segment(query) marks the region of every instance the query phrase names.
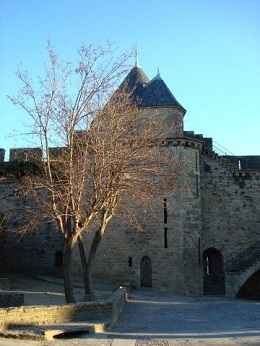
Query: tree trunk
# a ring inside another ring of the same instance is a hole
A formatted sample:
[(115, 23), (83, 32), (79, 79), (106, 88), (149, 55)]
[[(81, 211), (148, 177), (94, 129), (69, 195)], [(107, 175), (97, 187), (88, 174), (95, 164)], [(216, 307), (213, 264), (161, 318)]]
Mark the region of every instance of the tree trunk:
[(71, 266), (72, 256), (73, 242), (73, 238), (71, 237), (68, 239), (64, 238), (64, 251), (62, 267), (63, 271), (64, 287), (65, 298), (67, 303), (75, 303), (76, 301), (74, 296), (72, 279), (71, 278)]
[(88, 262), (86, 259), (84, 247), (83, 243), (82, 238), (80, 235), (78, 238), (78, 243), (81, 261), (82, 265), (85, 294), (91, 299), (94, 295), (93, 283), (92, 279), (93, 273), (93, 266), (96, 252), (99, 245), (101, 241), (103, 233), (104, 233), (104, 227), (100, 227), (96, 232), (92, 242), (88, 258)]
[(85, 293), (88, 297), (93, 296), (94, 292), (92, 282), (92, 267), (90, 268), (86, 259), (86, 257), (83, 242), (82, 237), (80, 234), (78, 237), (78, 242), (79, 250), (81, 261), (82, 266), (83, 278)]
[(103, 224), (96, 232), (94, 238), (93, 238), (89, 254), (87, 264), (87, 269), (86, 273), (88, 280), (88, 285), (89, 286), (85, 287), (86, 294), (93, 294), (93, 285), (92, 281), (93, 271), (93, 266), (96, 253), (98, 247), (101, 241), (102, 237), (104, 233), (104, 230), (105, 228)]
[(83, 272), (83, 276), (85, 292), (86, 296), (87, 296), (91, 299), (94, 295), (93, 284), (92, 280), (93, 274), (93, 266), (96, 253), (96, 252), (101, 241), (108, 222), (112, 216), (113, 215), (107, 216), (107, 212), (103, 212), (102, 215), (102, 221), (100, 226), (96, 232), (94, 237), (92, 241), (91, 247), (89, 253), (88, 260), (86, 260), (86, 258), (82, 239), (81, 234), (78, 238), (78, 242), (81, 260)]

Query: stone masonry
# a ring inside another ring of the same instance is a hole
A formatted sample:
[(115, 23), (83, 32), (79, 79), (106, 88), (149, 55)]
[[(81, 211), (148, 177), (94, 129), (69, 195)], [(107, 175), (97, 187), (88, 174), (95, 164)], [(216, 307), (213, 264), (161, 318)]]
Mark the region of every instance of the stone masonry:
[[(186, 111), (176, 100), (158, 74), (151, 82), (141, 69), (135, 65), (124, 81), (130, 87), (137, 86), (133, 94), (150, 116), (163, 115), (169, 123), (173, 122), (177, 125), (175, 133), (170, 133), (163, 144), (163, 150), (168, 151), (179, 165), (175, 167), (169, 167), (169, 173), (178, 188), (168, 192), (166, 196), (157, 196), (156, 207), (152, 212), (148, 210), (140, 212), (144, 228), (143, 232), (137, 232), (133, 226), (124, 224), (117, 219), (112, 220), (97, 253), (94, 270), (94, 281), (115, 285), (129, 285), (135, 288), (153, 288), (157, 290), (179, 294), (198, 295), (206, 294), (247, 295), (251, 278), (260, 281), (260, 208), (260, 156), (246, 157), (219, 156), (213, 150), (211, 138), (205, 138), (201, 135), (183, 131), (183, 118)], [(0, 266), (1, 270), (29, 270), (44, 273), (61, 273), (62, 242), (52, 224), (43, 224), (37, 233), (29, 234), (26, 239), (9, 232), (7, 227), (2, 227), (0, 239), (1, 259)], [(8, 178), (3, 175), (0, 179), (0, 216), (11, 206), (16, 205), (16, 210), (19, 215), (19, 201), (16, 197), (15, 179)], [(41, 154), (38, 150), (16, 149), (10, 155), (11, 160), (25, 160), (33, 153)], [(78, 278), (82, 276), (79, 255), (75, 249), (74, 258), (73, 274)], [(94, 233), (88, 232), (85, 236), (86, 251)], [(4, 149), (0, 149), (0, 161), (4, 161)], [(241, 255), (239, 266), (234, 264)]]

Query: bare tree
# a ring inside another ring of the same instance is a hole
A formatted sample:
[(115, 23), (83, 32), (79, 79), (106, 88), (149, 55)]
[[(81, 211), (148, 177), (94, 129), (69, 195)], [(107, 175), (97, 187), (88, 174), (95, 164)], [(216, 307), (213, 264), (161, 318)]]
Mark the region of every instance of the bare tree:
[[(71, 274), (71, 258), (74, 247), (78, 242), (83, 267), (86, 294), (92, 294), (92, 269), (96, 252), (110, 219), (115, 215), (123, 216), (137, 225), (136, 206), (147, 205), (151, 208), (152, 195), (163, 192), (169, 181), (169, 176), (165, 169), (170, 158), (162, 147), (163, 140), (169, 131), (169, 123), (165, 129), (163, 119), (158, 115), (152, 117), (135, 105), (131, 97), (131, 90), (123, 89), (114, 93), (116, 85), (126, 71), (126, 63), (129, 56), (125, 54), (115, 59), (113, 48), (109, 44), (105, 49), (101, 47), (96, 48), (83, 46), (78, 50), (79, 59), (76, 65), (60, 62), (54, 50), (48, 45), (49, 64), (45, 66), (44, 78), (38, 78), (37, 89), (26, 72), (17, 71), (17, 75), (23, 86), (16, 97), (10, 97), (11, 101), (25, 110), (33, 120), (33, 135), (39, 139), (39, 145), (43, 153), (43, 160), (39, 162), (38, 174), (28, 174), (22, 178), (24, 191), (35, 199), (34, 208), (29, 208), (30, 217), (24, 218), (23, 231), (35, 228), (47, 218), (56, 222), (58, 231), (62, 234), (64, 241), (63, 272), (66, 302), (75, 302)], [(97, 228), (87, 257), (85, 254), (82, 233), (94, 228)]]

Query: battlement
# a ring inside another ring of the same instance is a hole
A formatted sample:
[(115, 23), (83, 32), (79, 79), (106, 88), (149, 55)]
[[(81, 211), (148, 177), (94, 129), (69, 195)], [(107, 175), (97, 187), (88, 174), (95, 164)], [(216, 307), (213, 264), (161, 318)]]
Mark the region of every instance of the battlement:
[[(41, 161), (42, 159), (42, 150), (39, 148), (12, 148), (11, 150), (10, 148), (9, 158), (9, 162), (20, 161), (18, 162), (24, 161), (22, 162), (34, 160), (35, 161)], [(1, 148), (0, 149), (0, 163), (6, 162), (5, 157), (5, 149)]]
[(260, 156), (235, 156), (227, 155), (226, 154), (225, 159), (229, 160), (232, 164), (236, 165), (239, 169), (244, 170), (260, 170)]
[(203, 148), (209, 150), (213, 150), (213, 142), (212, 138), (206, 137), (204, 138), (202, 134), (196, 134), (192, 131), (184, 131), (183, 133), (185, 137), (193, 138), (199, 140), (203, 142)]
[[(189, 143), (189, 138), (197, 142), (197, 147), (201, 148), (201, 144), (202, 142), (203, 152), (205, 153), (217, 156), (220, 158), (224, 159), (239, 170), (260, 170), (260, 156), (252, 155), (243, 156), (229, 155), (218, 155), (213, 149), (213, 142), (212, 138), (204, 138), (202, 134), (196, 134), (192, 131), (184, 131), (184, 137), (176, 138), (167, 141), (168, 145), (170, 143), (176, 145), (194, 146), (194, 143)], [(9, 156), (9, 162), (15, 162), (38, 161), (42, 161), (43, 157), (42, 149), (38, 148), (11, 148)], [(50, 153), (53, 158), (57, 158), (64, 153), (65, 149), (64, 147), (54, 147), (50, 149)], [(5, 149), (0, 148), (0, 163), (5, 162)]]
[(252, 156), (253, 155), (246, 155), (248, 156), (242, 155), (236, 155), (224, 154), (222, 151), (221, 154), (217, 152), (213, 146), (213, 139), (211, 138), (204, 138), (202, 134), (196, 134), (192, 131), (184, 131), (184, 135), (191, 138), (197, 139), (203, 142), (203, 152), (209, 156), (213, 156), (230, 163), (232, 166), (240, 170), (260, 170), (260, 156), (256, 155)]
[(28, 161), (32, 160), (37, 161), (41, 161), (42, 159), (42, 150), (39, 148), (17, 148), (15, 149), (10, 149), (10, 153), (9, 160), (10, 162), (17, 161)]
[[(9, 162), (17, 162), (38, 161), (42, 161), (43, 157), (43, 153), (41, 149), (39, 148), (11, 148), (9, 154)], [(65, 151), (65, 147), (54, 147), (49, 149), (50, 154), (53, 158), (57, 158), (61, 156)], [(0, 163), (6, 162), (5, 157), (5, 153), (6, 153), (5, 149), (1, 148), (0, 149)]]

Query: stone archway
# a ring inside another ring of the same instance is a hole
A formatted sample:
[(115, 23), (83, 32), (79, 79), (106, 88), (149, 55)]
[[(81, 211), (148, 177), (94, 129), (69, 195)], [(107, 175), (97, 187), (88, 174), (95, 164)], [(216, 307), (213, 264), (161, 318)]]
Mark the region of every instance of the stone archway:
[(236, 296), (236, 298), (249, 299), (256, 300), (260, 300), (260, 268), (259, 270), (252, 274), (241, 287), (238, 292)]
[(225, 276), (223, 268), (223, 257), (220, 250), (213, 248), (207, 248), (203, 253), (203, 263), (204, 285), (204, 295), (225, 295)]
[(228, 297), (237, 298), (241, 297), (245, 298), (249, 294), (245, 292), (249, 290), (250, 290), (250, 294), (249, 292), (250, 298), (248, 299), (252, 299), (252, 291), (251, 289), (253, 285), (254, 287), (257, 281), (257, 287), (259, 287), (258, 278), (260, 281), (260, 260), (258, 260), (253, 263), (242, 271), (236, 272), (226, 272), (225, 285), (226, 283), (226, 294)]
[(140, 287), (148, 288), (152, 287), (152, 264), (150, 259), (148, 256), (144, 256), (141, 260), (140, 265)]

